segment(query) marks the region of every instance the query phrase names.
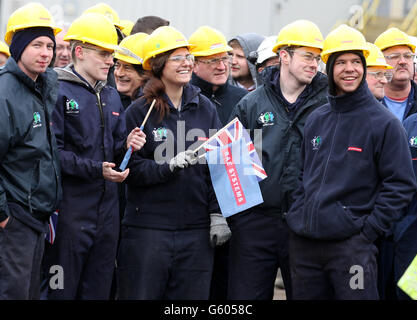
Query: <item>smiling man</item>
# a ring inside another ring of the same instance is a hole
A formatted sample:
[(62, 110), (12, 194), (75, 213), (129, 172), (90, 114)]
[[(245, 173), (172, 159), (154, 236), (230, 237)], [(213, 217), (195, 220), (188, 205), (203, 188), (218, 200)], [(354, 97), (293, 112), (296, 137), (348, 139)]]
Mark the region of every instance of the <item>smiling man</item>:
[(417, 112), (417, 84), (412, 80), (414, 75), (414, 56), (415, 46), (412, 42), (407, 34), (397, 28), (390, 28), (377, 37), (375, 44), (383, 53), (388, 64), (394, 68), (391, 71), (393, 75), (392, 81), (385, 86), (385, 96), (382, 103), (402, 121), (411, 115)]
[[(192, 45), (191, 52), (195, 57), (194, 70), (191, 83), (200, 88), (202, 93), (215, 105), (220, 120), (223, 126), (226, 125), (230, 115), (234, 107), (243, 96), (247, 94), (246, 90), (231, 84), (228, 80), (230, 73), (232, 59), (230, 55), (232, 48), (228, 46), (224, 35), (219, 31), (208, 26), (203, 26), (199, 28), (190, 36), (189, 41)], [(215, 248), (214, 264), (211, 288), (210, 298), (214, 300), (225, 300), (227, 297), (227, 291), (228, 255), (229, 241), (221, 246)]]
[(123, 182), (129, 173), (129, 169), (119, 173), (115, 168), (129, 147), (139, 151), (145, 141), (138, 128), (133, 130), (127, 137), (123, 108), (117, 91), (106, 84), (107, 75), (113, 63), (113, 53), (117, 48), (117, 33), (112, 22), (103, 15), (96, 13), (86, 13), (72, 23), (64, 39), (71, 42), (73, 63), (63, 69), (56, 68), (59, 78), (59, 91), (57, 104), (53, 114), (53, 127), (58, 146), (63, 175), (63, 197), (59, 209), (59, 220), (54, 245), (47, 248), (45, 257), (47, 268), (53, 265), (61, 265), (65, 273), (65, 286), (59, 289), (49, 288), (48, 299), (108, 299), (110, 292), (118, 239), (119, 225), (118, 191), (117, 183)]
[(298, 177), (301, 167), (300, 156), (303, 127), (307, 117), (312, 111), (326, 102), (327, 84), (327, 77), (318, 71), (318, 63), (323, 45), (323, 37), (318, 27), (312, 22), (305, 20), (298, 20), (287, 25), (279, 32), (273, 51), (279, 55), (281, 61), (280, 67), (272, 66), (263, 71), (264, 83), (254, 91), (249, 93), (240, 101), (231, 114), (230, 119), (237, 116), (245, 128), (249, 129), (253, 140), (255, 130), (262, 133), (262, 150), (256, 150), (262, 153), (262, 163), (269, 177), (259, 183), (264, 203), (227, 219), (232, 232), (230, 248), (229, 299), (272, 300), (275, 278), (279, 267), (283, 277), (287, 299), (292, 299), (288, 246), (289, 231), (284, 218), (293, 200), (292, 195), (298, 184)]
[(366, 79), (369, 89), (376, 99), (380, 101), (384, 98), (385, 94), (384, 87), (391, 81), (393, 76), (390, 70), (394, 68), (387, 64), (384, 56), (380, 49), (375, 45), (368, 42), (367, 45), (370, 52), (369, 56), (366, 60), (367, 68), (367, 72)]
[(58, 88), (57, 75), (53, 70), (47, 68), (52, 59), (55, 46), (55, 34), (61, 30), (56, 28), (51, 13), (39, 3), (31, 3), (16, 10), (9, 18), (5, 40), (10, 46), (11, 56), (0, 73), (0, 154), (0, 300), (40, 299), (40, 280), (41, 260), (44, 252), (45, 234), (49, 217), (57, 208), (62, 195), (60, 169), (55, 138), (51, 133), (50, 116), (55, 106)]
[(303, 166), (301, 183), (294, 195), (295, 200), (287, 216), (287, 222), (292, 232), (290, 239), (290, 259), (294, 299), (356, 299), (378, 299), (377, 280), (377, 249), (373, 241), (389, 231), (402, 209), (407, 206), (416, 190), (416, 185), (406, 136), (400, 121), (375, 99), (366, 84), (366, 59), (369, 53), (365, 38), (359, 31), (342, 24), (326, 37), (321, 55), (327, 71), (329, 86), (329, 102), (311, 113), (305, 124), (302, 151)]
[(191, 83), (199, 87), (204, 95), (210, 99), (216, 107), (220, 119), (223, 125), (226, 125), (231, 112), (233, 108), (237, 103), (247, 92), (246, 90), (233, 85), (228, 82), (232, 60), (230, 53), (233, 49), (227, 43), (223, 34), (219, 31), (208, 26), (202, 26), (195, 31), (188, 40), (192, 45), (191, 52), (196, 58), (195, 60), (194, 71)]

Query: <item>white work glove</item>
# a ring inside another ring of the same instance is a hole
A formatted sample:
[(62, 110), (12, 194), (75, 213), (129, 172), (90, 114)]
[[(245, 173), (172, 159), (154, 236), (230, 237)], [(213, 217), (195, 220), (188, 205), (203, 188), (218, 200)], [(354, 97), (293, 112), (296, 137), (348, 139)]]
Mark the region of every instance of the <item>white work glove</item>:
[(174, 157), (174, 159), (173, 157), (169, 163), (169, 167), (172, 172), (175, 170), (183, 169), (189, 166), (190, 165), (194, 165), (198, 162), (198, 158), (196, 154), (195, 156), (194, 151), (188, 150), (187, 151), (181, 152)]
[(210, 216), (211, 223), (210, 226), (210, 242), (212, 246), (213, 247), (222, 245), (227, 242), (230, 238), (231, 236), (231, 232), (230, 228), (229, 228), (226, 220), (221, 214), (217, 213), (211, 213)]

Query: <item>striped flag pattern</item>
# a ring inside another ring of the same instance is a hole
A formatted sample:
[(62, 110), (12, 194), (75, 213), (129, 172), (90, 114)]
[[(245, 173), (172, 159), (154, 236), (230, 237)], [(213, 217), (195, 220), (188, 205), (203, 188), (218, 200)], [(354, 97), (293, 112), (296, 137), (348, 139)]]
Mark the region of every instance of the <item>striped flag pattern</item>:
[(248, 133), (241, 123), (239, 119), (235, 118), (229, 125), (221, 129), (218, 133), (216, 137), (205, 145), (205, 150), (210, 151), (215, 149), (229, 144), (242, 138), (244, 139), (246, 146), (248, 150), (251, 161), (251, 163), (258, 181), (264, 180), (267, 176), (266, 172), (263, 166), (255, 149), (255, 147)]
[(46, 240), (47, 241), (51, 244), (53, 244), (56, 236), (56, 232), (58, 219), (58, 211), (56, 211), (52, 213), (49, 219), (48, 231), (47, 232), (45, 236)]

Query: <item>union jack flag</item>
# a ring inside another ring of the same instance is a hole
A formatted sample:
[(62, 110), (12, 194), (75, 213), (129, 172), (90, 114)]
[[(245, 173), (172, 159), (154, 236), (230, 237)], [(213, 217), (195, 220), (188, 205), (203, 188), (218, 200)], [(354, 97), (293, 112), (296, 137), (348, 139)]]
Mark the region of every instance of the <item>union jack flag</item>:
[(46, 240), (51, 244), (53, 244), (56, 236), (56, 232), (58, 219), (58, 211), (54, 211), (56, 212), (53, 212), (49, 219), (48, 231), (47, 232), (45, 236)]
[(267, 176), (266, 172), (263, 166), (255, 149), (255, 147), (248, 133), (241, 123), (237, 116), (235, 119), (219, 131), (215, 136), (215, 138), (211, 139), (204, 147), (207, 152), (226, 145), (243, 138), (249, 153), (251, 161), (255, 174), (257, 178), (258, 182), (264, 180)]

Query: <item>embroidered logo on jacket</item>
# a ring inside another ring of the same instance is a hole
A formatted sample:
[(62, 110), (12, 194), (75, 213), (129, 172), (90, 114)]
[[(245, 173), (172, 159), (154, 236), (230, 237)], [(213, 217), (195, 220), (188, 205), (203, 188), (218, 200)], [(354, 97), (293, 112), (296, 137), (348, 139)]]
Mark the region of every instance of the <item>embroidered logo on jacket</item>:
[(167, 139), (167, 132), (166, 128), (161, 127), (157, 129), (154, 129), (152, 132), (152, 133), (154, 137), (154, 141), (157, 142), (163, 141)]
[(271, 126), (275, 124), (274, 122), (275, 118), (274, 114), (271, 112), (265, 112), (267, 113), (263, 113), (259, 116), (258, 121), (264, 126)]
[(39, 112), (34, 112), (33, 117), (33, 128), (41, 127), (42, 125), (41, 117)]
[(417, 137), (411, 137), (409, 141), (410, 142), (410, 146), (413, 147), (417, 147)]
[(313, 150), (318, 150), (322, 143), (322, 138), (319, 136), (315, 136), (311, 141), (311, 142), (313, 146)]
[(79, 106), (77, 102), (75, 100), (71, 99), (66, 101), (66, 113), (69, 114), (78, 114), (79, 112)]

